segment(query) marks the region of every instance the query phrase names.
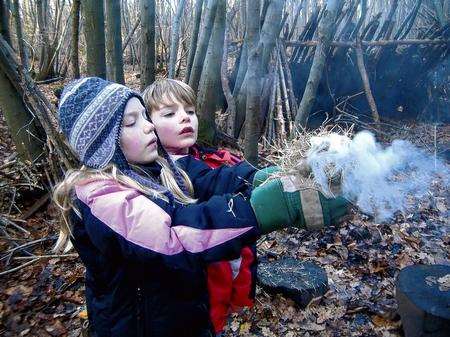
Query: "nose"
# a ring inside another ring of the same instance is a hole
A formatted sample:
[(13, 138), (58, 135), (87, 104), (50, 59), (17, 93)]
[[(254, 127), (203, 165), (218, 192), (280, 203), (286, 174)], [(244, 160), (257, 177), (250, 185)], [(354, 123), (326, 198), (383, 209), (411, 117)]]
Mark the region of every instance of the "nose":
[(181, 119), (180, 123), (183, 123), (190, 122), (190, 116), (189, 116), (184, 108), (179, 109), (181, 110), (180, 113)]
[(154, 131), (155, 129), (155, 127), (153, 123), (149, 121), (145, 121), (144, 129), (144, 133), (147, 134), (148, 134)]

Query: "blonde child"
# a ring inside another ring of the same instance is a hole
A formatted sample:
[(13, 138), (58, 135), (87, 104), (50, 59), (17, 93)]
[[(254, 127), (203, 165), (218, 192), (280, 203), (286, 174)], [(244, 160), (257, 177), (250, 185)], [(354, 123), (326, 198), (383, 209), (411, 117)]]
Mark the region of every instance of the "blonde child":
[[(245, 196), (249, 197), (253, 189), (253, 182), (256, 174), (258, 182), (265, 181), (267, 171), (259, 171), (247, 162), (225, 150), (210, 149), (202, 148), (196, 144), (198, 132), (198, 119), (195, 112), (196, 100), (195, 93), (186, 83), (172, 79), (164, 79), (156, 81), (143, 92), (143, 98), (151, 119), (154, 124), (162, 145), (172, 157), (177, 160), (177, 164), (184, 169), (195, 186), (195, 197), (202, 201), (214, 195), (218, 195), (226, 193), (240, 193)], [(209, 264), (207, 268), (208, 287), (210, 307), (210, 317), (217, 335), (223, 330), (229, 313), (238, 310), (243, 307), (251, 307), (254, 301), (256, 272), (256, 250), (254, 244), (242, 248), (239, 259), (225, 260)], [(316, 192), (315, 204), (311, 204), (309, 208), (321, 212), (322, 208), (321, 202)], [(316, 226), (321, 224), (314, 223), (309, 225)], [(275, 167), (268, 170), (273, 171)]]

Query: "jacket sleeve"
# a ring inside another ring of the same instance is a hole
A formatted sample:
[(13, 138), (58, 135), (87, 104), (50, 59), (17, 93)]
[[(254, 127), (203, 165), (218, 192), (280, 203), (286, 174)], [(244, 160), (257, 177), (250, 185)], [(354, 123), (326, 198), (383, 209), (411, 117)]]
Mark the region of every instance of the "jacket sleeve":
[(79, 202), (84, 223), (91, 241), (100, 252), (115, 259), (123, 259), (133, 263), (150, 263), (156, 261), (162, 261), (171, 268), (191, 268), (192, 264), (216, 261), (226, 258), (237, 257), (242, 246), (254, 242), (259, 234), (256, 219), (249, 203), (241, 196), (226, 195), (213, 197), (209, 201), (191, 205), (172, 205), (161, 199), (152, 200), (134, 189), (119, 184), (112, 180), (100, 180), (77, 186), (75, 190)]
[(228, 193), (242, 193), (246, 196), (249, 196), (252, 186), (253, 177), (257, 170), (257, 168), (253, 166), (246, 161), (243, 161), (233, 166), (229, 166), (223, 165), (214, 169), (211, 168), (203, 162), (188, 155), (177, 160), (177, 164), (187, 173), (193, 185), (196, 198), (200, 201), (208, 200), (211, 196), (218, 195), (222, 195)]

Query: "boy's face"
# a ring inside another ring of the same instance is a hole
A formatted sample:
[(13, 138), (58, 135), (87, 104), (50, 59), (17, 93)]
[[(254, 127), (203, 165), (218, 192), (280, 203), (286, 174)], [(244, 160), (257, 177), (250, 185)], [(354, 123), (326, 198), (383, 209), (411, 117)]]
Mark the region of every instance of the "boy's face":
[(186, 105), (174, 98), (170, 105), (161, 105), (158, 109), (154, 109), (151, 113), (151, 118), (159, 137), (161, 144), (169, 154), (187, 154), (189, 148), (196, 143), (198, 132), (198, 119), (193, 106)]

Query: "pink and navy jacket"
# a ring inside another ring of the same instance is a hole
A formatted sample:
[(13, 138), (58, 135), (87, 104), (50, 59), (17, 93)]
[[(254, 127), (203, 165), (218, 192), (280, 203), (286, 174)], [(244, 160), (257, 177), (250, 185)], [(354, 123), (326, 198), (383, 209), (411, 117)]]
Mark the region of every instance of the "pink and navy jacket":
[[(231, 312), (237, 311), (244, 307), (253, 307), (255, 293), (257, 261), (255, 244), (243, 247), (238, 259), (218, 261), (207, 265), (207, 275), (210, 309), (210, 317), (216, 333), (222, 332), (228, 317)], [(240, 192), (248, 197), (252, 189), (253, 176), (257, 169), (235, 155), (226, 150), (222, 150), (203, 148), (196, 145), (190, 148), (190, 156), (184, 157), (178, 160), (177, 164), (186, 171), (196, 188), (196, 197), (207, 198), (216, 193)]]
[(218, 193), (193, 205), (170, 203), (158, 198), (151, 199), (132, 188), (120, 184), (113, 180), (92, 180), (76, 186), (74, 198), (78, 212), (72, 211), (71, 215), (73, 243), (86, 267), (86, 298), (92, 333), (95, 337), (128, 336), (194, 337), (212, 336), (214, 332), (209, 316), (209, 307), (206, 272), (206, 266), (212, 262), (239, 257), (242, 247), (254, 243), (259, 234), (255, 215), (244, 194)]

